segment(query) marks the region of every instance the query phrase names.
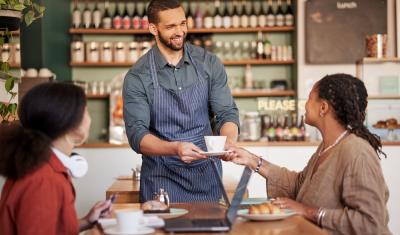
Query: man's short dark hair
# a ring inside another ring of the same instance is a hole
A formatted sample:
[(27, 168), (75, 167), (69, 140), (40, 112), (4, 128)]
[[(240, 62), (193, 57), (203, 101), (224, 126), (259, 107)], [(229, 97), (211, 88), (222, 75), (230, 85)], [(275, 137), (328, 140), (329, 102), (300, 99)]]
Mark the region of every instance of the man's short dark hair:
[(171, 9), (175, 9), (182, 6), (179, 0), (152, 0), (149, 4), (147, 10), (148, 17), (149, 23), (151, 23), (155, 24), (159, 23), (159, 12)]

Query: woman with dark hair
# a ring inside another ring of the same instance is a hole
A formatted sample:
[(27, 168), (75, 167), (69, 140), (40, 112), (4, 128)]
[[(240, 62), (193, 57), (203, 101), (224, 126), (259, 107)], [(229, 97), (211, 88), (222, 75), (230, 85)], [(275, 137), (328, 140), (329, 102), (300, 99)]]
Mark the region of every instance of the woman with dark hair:
[(315, 127), (322, 133), (322, 142), (302, 172), (294, 172), (273, 164), (241, 148), (231, 148), (232, 153), (225, 157), (225, 160), (250, 167), (267, 179), (268, 197), (276, 197), (274, 203), (283, 208), (290, 208), (333, 234), (371, 234), (376, 235), (391, 234), (387, 226), (389, 218), (386, 206), (389, 194), (382, 172), (378, 155), (383, 154), (379, 137), (369, 132), (363, 123), (365, 119), (367, 103), (367, 91), (362, 81), (350, 75), (344, 74), (336, 74), (326, 76), (316, 83), (310, 93), (306, 106), (305, 123)]
[(0, 234), (21, 234), (25, 235), (52, 234), (77, 234), (94, 223), (102, 214), (103, 210), (109, 208), (110, 202), (98, 202), (84, 218), (78, 220), (74, 206), (75, 200), (75, 193), (70, 177), (81, 177), (87, 172), (87, 161), (78, 155), (70, 157), (74, 147), (84, 142), (88, 136), (91, 120), (86, 107), (86, 98), (82, 89), (72, 84), (60, 83), (45, 83), (35, 87), (24, 96), (19, 107), (19, 123), (0, 125), (0, 175), (7, 178), (1, 194), (0, 205)]

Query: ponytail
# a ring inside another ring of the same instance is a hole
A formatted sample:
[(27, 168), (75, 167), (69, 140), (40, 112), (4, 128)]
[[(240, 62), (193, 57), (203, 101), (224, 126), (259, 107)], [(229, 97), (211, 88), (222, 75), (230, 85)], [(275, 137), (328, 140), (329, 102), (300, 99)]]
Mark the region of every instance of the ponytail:
[(24, 176), (42, 165), (50, 159), (50, 139), (40, 132), (34, 130), (26, 129), (18, 123), (13, 123), (11, 124), (0, 124), (0, 175), (16, 180)]
[(362, 124), (354, 128), (350, 129), (350, 132), (361, 138), (362, 138), (369, 142), (369, 143), (374, 149), (378, 155), (378, 158), (381, 159), (379, 156), (382, 155), (384, 155), (386, 159), (387, 157), (387, 156), (382, 150), (382, 146), (380, 138), (378, 135), (372, 133), (361, 123)]

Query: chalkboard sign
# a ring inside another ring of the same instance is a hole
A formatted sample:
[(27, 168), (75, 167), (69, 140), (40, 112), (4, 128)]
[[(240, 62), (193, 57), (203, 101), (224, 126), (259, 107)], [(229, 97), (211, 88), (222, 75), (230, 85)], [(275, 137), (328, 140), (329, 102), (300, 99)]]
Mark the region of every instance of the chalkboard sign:
[(383, 34), (387, 32), (387, 0), (308, 0), (306, 3), (306, 62), (312, 64), (353, 64), (358, 60), (366, 56), (366, 35), (379, 33)]

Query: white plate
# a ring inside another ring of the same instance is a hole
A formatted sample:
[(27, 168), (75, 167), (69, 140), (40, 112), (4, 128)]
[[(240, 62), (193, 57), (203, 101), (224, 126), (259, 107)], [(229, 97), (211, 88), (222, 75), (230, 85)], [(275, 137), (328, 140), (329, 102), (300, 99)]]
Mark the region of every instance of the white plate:
[(284, 209), (283, 213), (277, 214), (250, 214), (248, 213), (248, 209), (242, 209), (244, 210), (239, 210), (238, 213), (239, 216), (250, 220), (258, 221), (262, 221), (279, 220), (284, 219), (291, 216), (295, 215), (296, 213), (295, 211), (288, 209)]
[(188, 213), (188, 210), (179, 208), (170, 208), (170, 212), (168, 213), (147, 213), (143, 215), (146, 216), (157, 216), (164, 219), (169, 219), (178, 217), (184, 215)]
[(219, 156), (226, 155), (224, 154), (231, 152), (229, 151), (215, 151), (213, 152), (201, 152), (201, 154), (208, 156)]
[(119, 231), (117, 226), (116, 225), (109, 228), (105, 229), (104, 233), (106, 234), (113, 235), (142, 235), (149, 234), (155, 232), (155, 229), (146, 227), (141, 227), (137, 230), (130, 232), (121, 232)]
[(260, 204), (264, 203), (268, 201), (268, 198), (264, 197), (261, 197), (257, 198), (244, 198), (241, 203), (241, 205), (251, 205)]

